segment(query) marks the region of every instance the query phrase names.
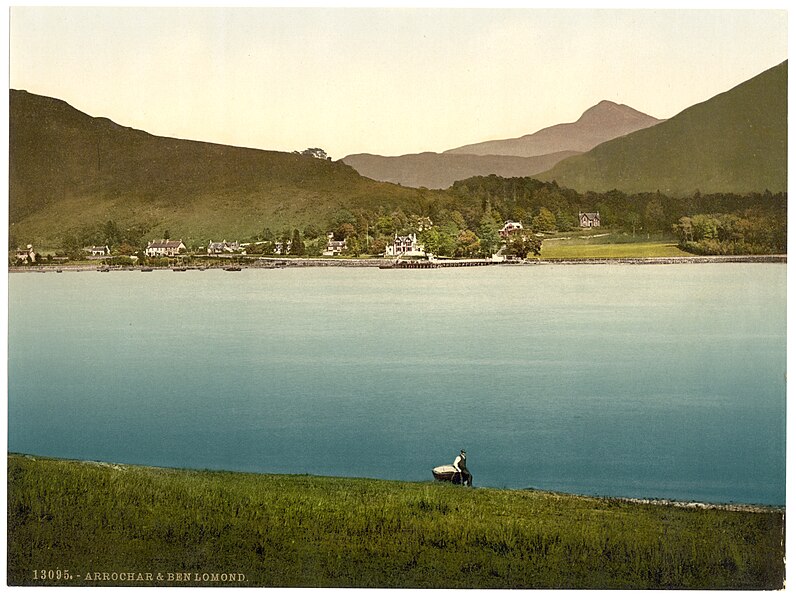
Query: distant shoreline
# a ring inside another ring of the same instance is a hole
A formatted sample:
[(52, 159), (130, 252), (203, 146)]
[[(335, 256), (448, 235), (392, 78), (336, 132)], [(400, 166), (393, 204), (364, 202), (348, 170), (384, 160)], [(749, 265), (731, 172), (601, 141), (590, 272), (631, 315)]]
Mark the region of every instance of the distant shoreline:
[[(665, 257), (579, 258), (547, 258), (539, 257), (519, 262), (497, 263), (488, 266), (507, 267), (517, 267), (547, 265), (611, 265), (615, 264), (648, 265), (740, 263), (787, 263), (787, 255), (695, 256)], [(311, 267), (375, 267), (388, 266), (394, 262), (388, 259), (372, 258), (331, 259), (315, 258), (268, 258), (259, 259), (249, 264), (233, 264), (243, 269), (265, 269)], [(99, 271), (102, 267), (98, 265), (84, 264), (68, 265), (49, 265), (25, 267), (8, 267), (9, 273), (74, 272)], [(189, 271), (210, 270), (222, 270), (232, 265), (219, 265), (191, 266), (184, 267)], [(143, 267), (135, 266), (108, 266), (107, 271), (141, 271)], [(167, 271), (174, 270), (175, 266), (150, 268), (154, 271)]]

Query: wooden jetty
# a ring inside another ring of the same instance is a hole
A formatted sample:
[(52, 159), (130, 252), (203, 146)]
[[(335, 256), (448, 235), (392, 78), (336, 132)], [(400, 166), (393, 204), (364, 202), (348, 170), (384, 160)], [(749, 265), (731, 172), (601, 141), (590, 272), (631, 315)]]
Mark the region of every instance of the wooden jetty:
[(506, 261), (497, 261), (489, 259), (472, 259), (468, 260), (447, 260), (399, 261), (386, 265), (379, 266), (380, 269), (430, 269), (456, 267), (465, 267), (486, 266), (506, 264)]

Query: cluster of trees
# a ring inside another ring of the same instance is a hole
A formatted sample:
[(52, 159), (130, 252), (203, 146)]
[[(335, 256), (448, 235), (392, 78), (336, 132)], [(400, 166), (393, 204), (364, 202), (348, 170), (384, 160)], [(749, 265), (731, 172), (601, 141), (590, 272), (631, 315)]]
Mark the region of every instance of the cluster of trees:
[[(712, 242), (688, 238), (689, 243), (702, 243), (691, 247), (692, 251), (727, 252), (732, 247), (736, 252), (763, 253), (784, 251), (786, 236), (787, 199), (784, 193), (703, 194), (697, 191), (687, 197), (671, 197), (659, 192), (628, 194), (617, 190), (582, 193), (558, 186), (556, 182), (544, 182), (530, 178), (505, 178), (493, 176), (475, 177), (455, 183), (445, 194), (426, 201), (420, 200), (411, 212), (398, 208), (355, 208), (338, 211), (327, 227), (339, 239), (347, 239), (350, 255), (382, 253), (394, 234), (415, 233), (428, 251), (440, 256), (472, 257), (489, 255), (500, 247), (501, 241), (497, 232), (506, 220), (523, 222), (525, 235), (509, 240), (508, 253), (521, 255), (538, 253), (540, 241), (532, 234), (563, 232), (578, 229), (578, 212), (600, 212), (602, 226), (618, 232), (672, 236), (672, 223), (678, 223), (682, 217), (696, 218), (700, 215), (726, 215), (733, 223), (711, 240), (721, 240), (720, 249)], [(725, 230), (733, 232), (730, 238), (723, 238)]]
[[(355, 256), (362, 253), (381, 254), (397, 235), (415, 234), (426, 251), (436, 256), (453, 257), (488, 257), (498, 251), (505, 242), (499, 233), (504, 221), (503, 216), (486, 202), (476, 219), (470, 210), (467, 218), (458, 210), (442, 209), (433, 211), (433, 216), (412, 213), (408, 215), (400, 208), (377, 216), (371, 221), (366, 214), (357, 215), (347, 210), (339, 211), (328, 227), (336, 240), (346, 240), (348, 254)], [(538, 252), (542, 244), (529, 229), (513, 236), (511, 249), (518, 255), (524, 256), (529, 252)], [(522, 251), (527, 245), (527, 252)]]
[(510, 253), (524, 256), (530, 253), (539, 254), (541, 242), (530, 229), (536, 223), (533, 219), (526, 229), (507, 240), (502, 239), (499, 232), (503, 225), (503, 216), (486, 202), (474, 224), (472, 213), (468, 211), (469, 220), (458, 210), (441, 209), (433, 211), (433, 217), (412, 213), (407, 214), (401, 207), (390, 211), (371, 212), (359, 209), (339, 209), (323, 228), (310, 224), (302, 229), (285, 229), (276, 234), (268, 227), (258, 235), (248, 249), (249, 254), (284, 254), (298, 256), (320, 256), (326, 248), (329, 233), (335, 241), (346, 241), (346, 249), (343, 254), (349, 256), (374, 255), (383, 254), (396, 235), (416, 234), (419, 245), (423, 245), (426, 251), (438, 256), (455, 257), (489, 257), (507, 243)]
[(67, 233), (63, 238), (62, 249), (65, 255), (71, 259), (79, 259), (85, 256), (84, 248), (88, 246), (95, 246), (106, 245), (113, 250), (114, 254), (120, 255), (133, 255), (139, 253), (142, 248), (142, 239), (149, 228), (143, 224), (138, 224), (123, 228), (112, 220), (97, 222)]
[(318, 238), (320, 234), (316, 228), (309, 226), (304, 229), (304, 236), (297, 228), (287, 229), (276, 235), (267, 227), (261, 235), (255, 236), (255, 241), (248, 246), (247, 253), (252, 254), (283, 254), (299, 256), (315, 255), (319, 253), (316, 239), (314, 244), (307, 245), (304, 239), (311, 238)]
[(308, 148), (302, 151), (294, 151), (294, 154), (300, 154), (298, 155), (308, 156), (319, 159), (323, 160), (327, 160), (331, 161), (332, 157), (327, 154), (323, 149), (319, 148)]
[(560, 187), (556, 182), (543, 182), (530, 178), (503, 178), (492, 175), (487, 177), (474, 177), (454, 184), (450, 190), (462, 203), (487, 202), (506, 219), (528, 222), (536, 220), (534, 227), (540, 231), (554, 230), (565, 231), (578, 227), (577, 216), (579, 212), (600, 212), (602, 226), (631, 233), (670, 233), (672, 224), (678, 222), (680, 217), (715, 213), (739, 214), (751, 208), (768, 214), (785, 215), (787, 206), (786, 196), (782, 193), (774, 194), (767, 190), (761, 193), (740, 194), (701, 194), (698, 190), (686, 197), (671, 197), (659, 191), (643, 193), (627, 194), (618, 190), (580, 193), (574, 190)]
[(719, 213), (715, 214), (697, 214), (691, 217), (681, 217), (673, 227), (680, 240), (680, 247), (689, 252), (697, 254), (710, 255), (778, 254), (787, 252), (787, 233), (785, 223), (778, 215), (754, 210), (747, 210), (740, 214)]

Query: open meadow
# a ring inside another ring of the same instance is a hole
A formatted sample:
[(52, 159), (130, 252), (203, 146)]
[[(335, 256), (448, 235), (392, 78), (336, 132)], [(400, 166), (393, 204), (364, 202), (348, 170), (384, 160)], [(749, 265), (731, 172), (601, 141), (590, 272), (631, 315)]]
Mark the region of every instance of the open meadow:
[(693, 255), (680, 249), (675, 240), (657, 236), (650, 239), (646, 236), (632, 236), (628, 234), (616, 233), (609, 233), (586, 235), (575, 233), (544, 239), (540, 258), (545, 259), (655, 258), (666, 257), (685, 257)]

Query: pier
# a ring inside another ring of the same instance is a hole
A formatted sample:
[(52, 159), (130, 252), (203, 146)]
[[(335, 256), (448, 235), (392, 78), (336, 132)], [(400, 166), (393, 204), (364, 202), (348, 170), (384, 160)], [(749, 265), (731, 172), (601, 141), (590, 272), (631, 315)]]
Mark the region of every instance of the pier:
[(383, 269), (429, 269), (455, 267), (465, 267), (486, 266), (504, 264), (508, 264), (510, 261), (497, 261), (486, 259), (473, 259), (469, 260), (443, 260), (421, 261), (400, 261), (387, 265), (379, 266)]

